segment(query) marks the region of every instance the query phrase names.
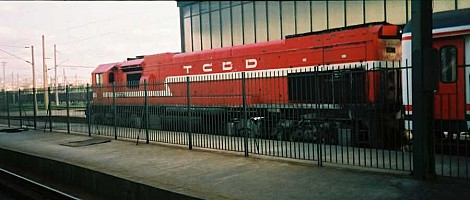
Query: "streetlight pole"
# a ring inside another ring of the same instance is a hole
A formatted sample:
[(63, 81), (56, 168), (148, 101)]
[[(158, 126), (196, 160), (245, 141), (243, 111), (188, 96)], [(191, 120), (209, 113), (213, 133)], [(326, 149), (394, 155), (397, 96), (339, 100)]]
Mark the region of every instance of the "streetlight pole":
[(50, 109), (48, 107), (49, 97), (47, 89), (48, 87), (48, 83), (47, 68), (46, 64), (45, 47), (45, 42), (44, 35), (42, 35), (42, 42), (43, 60), (43, 80), (44, 98), (44, 102), (43, 100), (45, 110), (46, 110)]

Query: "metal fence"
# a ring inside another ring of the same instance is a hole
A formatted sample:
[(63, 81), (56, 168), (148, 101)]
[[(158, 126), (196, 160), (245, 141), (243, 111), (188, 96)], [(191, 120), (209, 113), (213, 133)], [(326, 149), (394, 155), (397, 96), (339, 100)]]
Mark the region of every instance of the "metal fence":
[[(366, 62), (355, 65), (337, 65), (226, 73), (190, 76), (167, 77), (164, 81), (150, 80), (120, 84), (99, 85), (85, 88), (63, 88), (33, 91), (25, 90), (3, 92), (0, 98), (1, 106), (0, 123), (16, 126), (27, 126), (50, 131), (57, 130), (83, 134), (151, 141), (196, 147), (242, 152), (247, 156), (253, 154), (317, 161), (319, 165), (331, 163), (413, 172), (411, 92), (411, 68), (394, 63), (380, 62)], [(445, 176), (469, 178), (468, 133), (465, 100), (459, 97), (463, 85), (456, 84), (455, 92), (437, 93), (435, 98), (437, 111), (435, 123), (436, 136), (436, 173)], [(48, 104), (44, 104), (44, 94), (48, 94)], [(37, 105), (33, 104), (36, 93)], [(462, 66), (462, 71), (468, 71)]]

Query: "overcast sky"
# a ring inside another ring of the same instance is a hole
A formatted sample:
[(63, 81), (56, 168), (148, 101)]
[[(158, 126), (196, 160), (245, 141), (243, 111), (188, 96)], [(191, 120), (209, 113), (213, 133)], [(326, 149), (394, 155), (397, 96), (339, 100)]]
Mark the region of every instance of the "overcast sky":
[[(0, 62), (6, 62), (7, 83), (11, 82), (11, 75), (13, 70), (15, 82), (18, 72), (21, 81), (32, 80), (32, 74), (31, 65), (24, 61), (8, 54), (4, 51), (29, 61), (31, 60), (31, 50), (23, 47), (33, 45), (35, 53), (36, 73), (38, 81), (42, 86), (42, 74), (43, 66), (42, 61), (41, 36), (45, 34), (46, 52), (46, 57), (51, 58), (47, 60), (47, 67), (51, 69), (54, 65), (53, 44), (57, 45), (58, 80), (62, 81), (63, 68), (66, 71), (67, 80), (72, 81), (77, 76), (80, 80), (89, 82), (92, 70), (99, 64), (122, 61), (129, 57), (134, 57), (138, 55), (148, 55), (165, 52), (180, 52), (179, 12), (175, 1), (128, 2), (124, 1), (100, 2), (85, 1), (79, 2), (61, 1), (55, 2), (47, 1), (33, 2), (29, 1), (23, 2), (8, 2), (0, 1), (0, 51)], [(48, 76), (53, 77), (54, 71), (49, 69)], [(3, 80), (3, 71), (0, 71), (0, 80)]]

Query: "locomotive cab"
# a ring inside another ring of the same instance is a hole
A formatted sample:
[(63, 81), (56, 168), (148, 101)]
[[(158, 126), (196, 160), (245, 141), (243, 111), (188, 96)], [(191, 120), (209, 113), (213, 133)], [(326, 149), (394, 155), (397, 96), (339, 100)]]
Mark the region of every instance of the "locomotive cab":
[(106, 64), (102, 64), (97, 67), (92, 73), (92, 84), (97, 86), (101, 86), (114, 83), (116, 79), (116, 74), (115, 72), (117, 63), (110, 63)]
[(142, 77), (142, 70), (143, 70), (142, 66), (143, 58), (139, 59), (133, 58), (128, 58), (127, 61), (121, 63), (117, 65), (118, 70), (122, 73), (122, 78), (124, 79), (126, 87), (129, 89), (137, 89), (139, 88), (139, 84)]

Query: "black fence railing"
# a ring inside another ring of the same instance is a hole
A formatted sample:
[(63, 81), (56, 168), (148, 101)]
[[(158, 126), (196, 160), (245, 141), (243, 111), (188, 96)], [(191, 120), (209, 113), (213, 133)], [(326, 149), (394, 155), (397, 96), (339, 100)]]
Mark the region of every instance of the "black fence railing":
[[(152, 80), (133, 83), (97, 85), (84, 88), (68, 88), (41, 90), (24, 90), (3, 92), (0, 96), (0, 123), (16, 126), (31, 127), (50, 131), (55, 130), (91, 135), (100, 135), (115, 138), (160, 142), (202, 148), (241, 152), (246, 155), (253, 154), (317, 161), (319, 165), (332, 163), (412, 172), (412, 128), (411, 67), (403, 67), (396, 63), (378, 62), (366, 62), (348, 66), (338, 65), (199, 75), (170, 77), (160, 80)], [(469, 178), (469, 139), (468, 122), (470, 114), (467, 110), (470, 100), (465, 96), (468, 86), (466, 80), (452, 84), (442, 84), (435, 94), (435, 102), (436, 173), (440, 175)], [(461, 73), (470, 70), (462, 67)]]

